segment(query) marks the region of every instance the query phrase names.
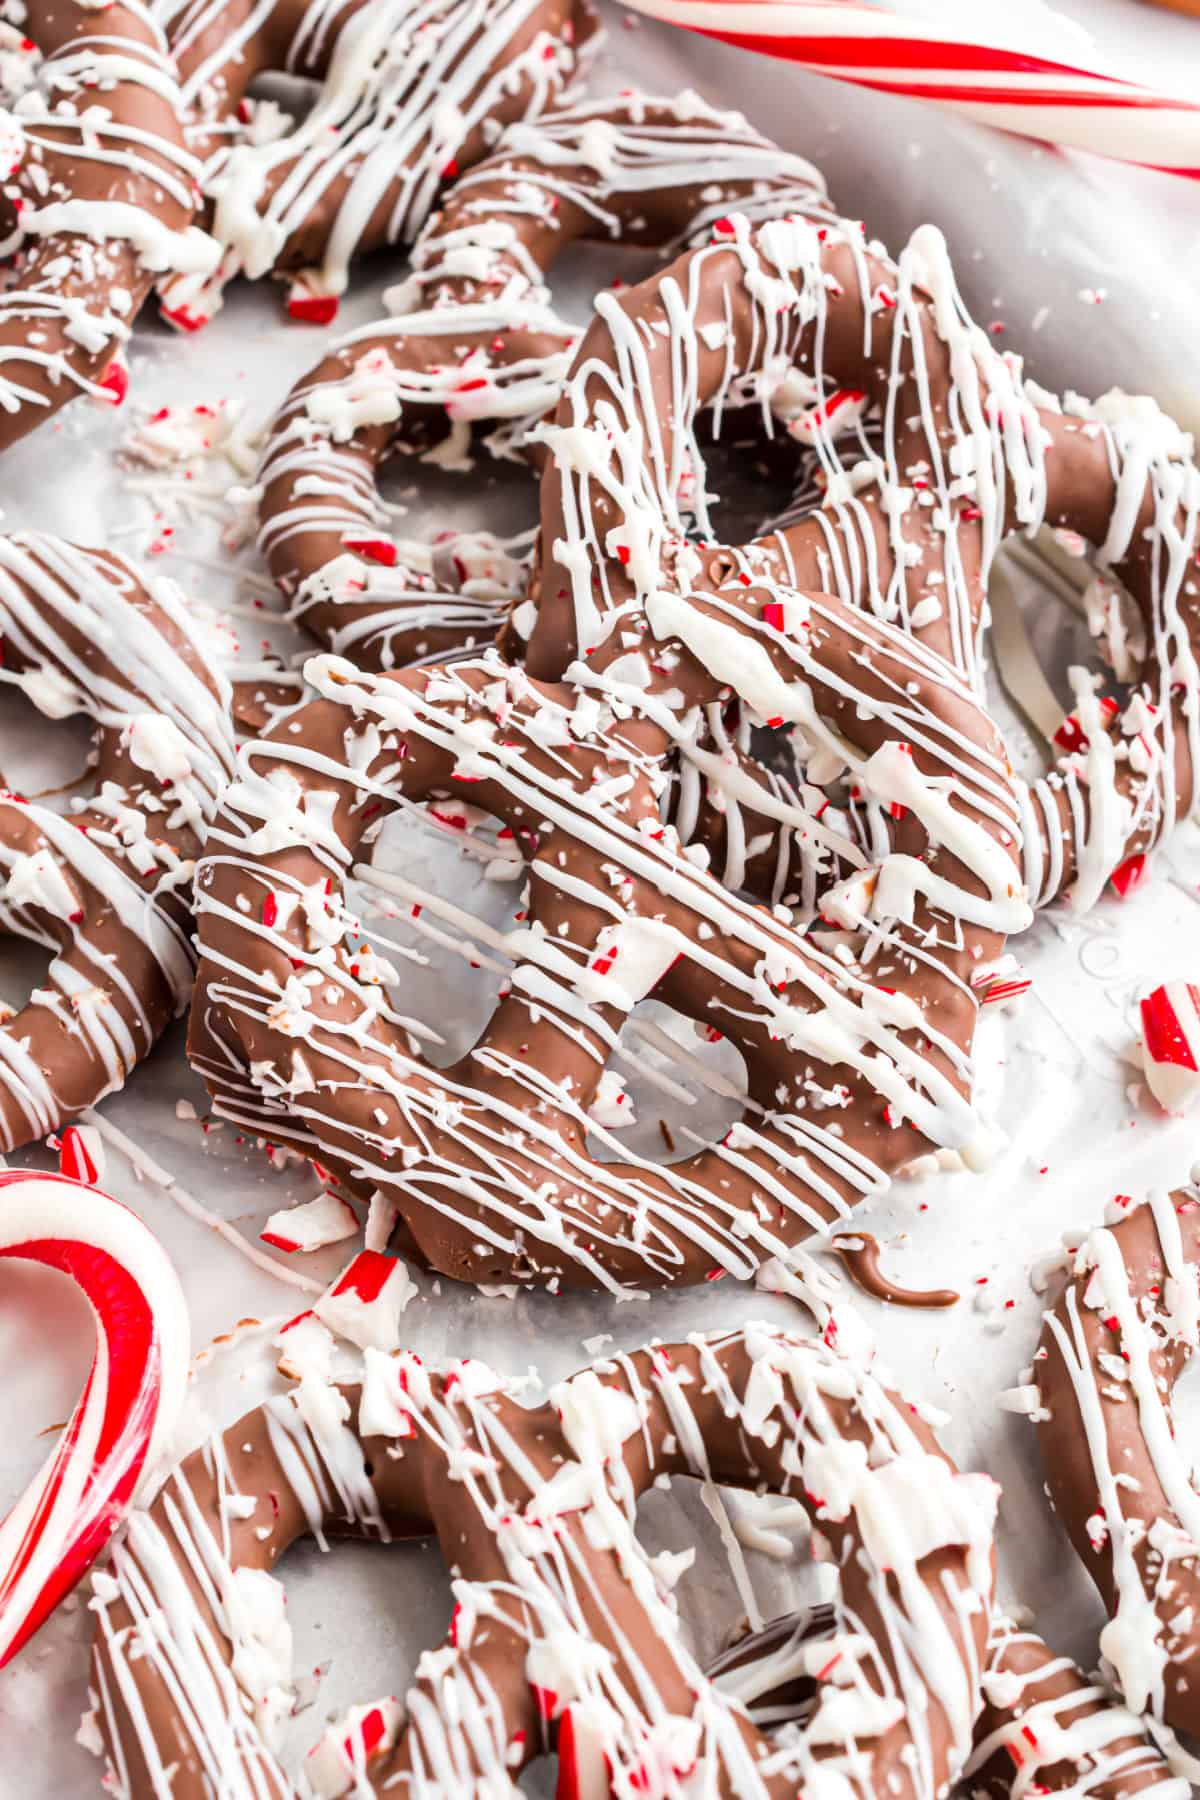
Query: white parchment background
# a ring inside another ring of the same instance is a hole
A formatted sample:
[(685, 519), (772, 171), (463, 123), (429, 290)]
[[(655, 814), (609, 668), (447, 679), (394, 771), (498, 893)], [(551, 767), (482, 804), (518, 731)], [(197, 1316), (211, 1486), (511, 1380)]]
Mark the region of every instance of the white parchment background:
[[(1171, 976), (1200, 977), (1200, 842), (1185, 833), (1160, 862), (1157, 880), (1128, 904), (1107, 903), (1086, 922), (1044, 918), (1016, 949), (1035, 977), (1034, 993), (1019, 1016), (985, 1020), (978, 1039), (985, 1098), (1009, 1140), (991, 1171), (907, 1184), (864, 1222), (886, 1243), (889, 1270), (909, 1285), (958, 1287), (964, 1300), (950, 1313), (901, 1312), (857, 1299), (896, 1374), (954, 1415), (946, 1440), (961, 1459), (1001, 1480), (1003, 1590), (1033, 1606), (1048, 1637), (1087, 1660), (1094, 1656), (1098, 1608), (1043, 1500), (1030, 1426), (994, 1406), (1033, 1349), (1040, 1307), (1027, 1270), (1069, 1224), (1099, 1218), (1110, 1195), (1178, 1181), (1200, 1154), (1200, 1131), (1156, 1114), (1130, 1065), (1137, 994)], [(946, 231), (967, 302), (982, 321), (1001, 320), (1039, 382), (1096, 393), (1114, 384), (1152, 392), (1193, 427), (1200, 426), (1200, 191), (946, 122), (921, 109), (798, 76), (783, 67), (627, 19), (614, 9), (596, 84), (672, 92), (687, 84), (747, 112), (757, 125), (822, 165), (839, 206), (897, 249), (913, 226), (932, 218)], [(118, 470), (113, 453), (141, 408), (226, 403), (259, 423), (331, 334), (282, 324), (276, 294), (240, 291), (201, 337), (182, 340), (148, 323), (134, 342), (131, 398), (120, 414), (79, 404), (0, 464), (0, 529), (34, 526), (141, 554), (162, 538), (149, 501)], [(417, 1653), (439, 1637), (449, 1602), (436, 1554), (412, 1549), (294, 1555), (287, 1565), (300, 1668), (329, 1667), (296, 1731), (301, 1743), (347, 1700), (401, 1689)], [(804, 1324), (798, 1307), (729, 1285), (617, 1306), (602, 1298), (484, 1300), (469, 1290), (426, 1284), (403, 1318), (407, 1340), (425, 1355), (469, 1353), (553, 1379), (588, 1359), (582, 1341), (607, 1332), (621, 1346), (765, 1315)], [(271, 1167), (260, 1149), (176, 1115), (181, 1097), (205, 1107), (175, 1031), (104, 1112), (199, 1199), (253, 1238), (268, 1212), (316, 1191), (311, 1173)], [(0, 1506), (10, 1503), (47, 1449), (43, 1433), (70, 1412), (90, 1353), (90, 1322), (64, 1283), (40, 1271), (0, 1266)], [(98, 1793), (99, 1766), (72, 1742), (86, 1682), (86, 1615), (78, 1604), (59, 1616), (0, 1678), (0, 1800)], [(188, 1295), (197, 1349), (241, 1319), (294, 1313), (304, 1297), (259, 1271), (110, 1153), (105, 1186), (143, 1214), (173, 1253)], [(1200, 68), (1200, 27), (1121, 0), (1087, 8), (1088, 23), (1173, 73)], [(262, 1333), (245, 1353), (228, 1353), (199, 1376), (185, 1434), (234, 1418), (256, 1394)], [(237, 580), (213, 567), (215, 528), (182, 520), (165, 484), (159, 494), (176, 546), (207, 559), (197, 564), (170, 550), (156, 560), (210, 606), (239, 597)], [(46, 723), (17, 704), (0, 709), (0, 775), (15, 787), (45, 779)], [(424, 971), (406, 964), (407, 1007), (446, 1015), (445, 983), (463, 1000), (456, 1021), (464, 1035), (480, 1023), (478, 992), (442, 961)], [(727, 1579), (706, 1572), (683, 1603), (705, 1645), (717, 1644), (740, 1608)], [(470, 494), (440, 490), (436, 517), (417, 492), (405, 530), (488, 520), (475, 482)], [(579, 262), (556, 290), (562, 307), (582, 316), (589, 289), (628, 271), (610, 251)], [(1051, 600), (1033, 598), (1034, 633), (1051, 661), (1062, 664), (1071, 629)], [(794, 1574), (778, 1563), (752, 1558), (760, 1602), (767, 1616), (790, 1603)], [(374, 268), (343, 309), (338, 328), (372, 318), (397, 259)], [(698, 1507), (661, 1506), (657, 1529), (677, 1547), (703, 1528)], [(433, 873), (470, 906), (480, 897), (472, 878), (442, 858)], [(29, 985), (29, 956), (17, 953), (2, 971), (10, 998)], [(63, 773), (78, 765), (80, 736), (61, 730)], [(255, 618), (235, 621), (247, 654), (263, 635)], [(342, 1252), (306, 1260), (306, 1273), (329, 1276)], [(662, 1107), (643, 1089), (640, 1110), (652, 1128)], [(425, 850), (401, 845), (407, 865)]]

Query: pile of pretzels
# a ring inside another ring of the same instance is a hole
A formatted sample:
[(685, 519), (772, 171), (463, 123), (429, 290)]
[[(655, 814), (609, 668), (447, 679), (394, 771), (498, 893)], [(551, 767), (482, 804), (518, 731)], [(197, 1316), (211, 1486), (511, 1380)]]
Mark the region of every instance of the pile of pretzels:
[[(1048, 393), (968, 315), (942, 233), (923, 225), (896, 256), (835, 207), (817, 170), (695, 94), (591, 96), (584, 84), (597, 26), (579, 0), (15, 0), (0, 9), (0, 158), (8, 269), (0, 300), (0, 448), (81, 397), (123, 399), (133, 322), (148, 301), (178, 330), (201, 333), (233, 279), (279, 279), (295, 326), (330, 326), (361, 261), (408, 255), (381, 321), (336, 338), (274, 413), (255, 485), (260, 548), (294, 626), (315, 640), (303, 696), (240, 746), (222, 660), (181, 590), (115, 554), (17, 528), (0, 539), (1, 670), (46, 717), (91, 719), (95, 757), (70, 810), (0, 794), (0, 924), (52, 951), (47, 978), (0, 1027), (0, 1150), (40, 1140), (123, 1084), (178, 1015), (216, 1116), (313, 1161), (346, 1205), (369, 1208), (377, 1246), (460, 1282), (631, 1297), (784, 1267), (907, 1169), (987, 1165), (994, 1136), (976, 1101), (979, 1008), (1007, 988), (1008, 944), (1052, 904), (1080, 913), (1138, 886), (1156, 849), (1195, 810), (1200, 759), (1200, 476), (1190, 438), (1148, 397)], [(302, 1318), (290, 1389), (197, 1450), (128, 1521), (95, 1580), (91, 1723), (113, 1793), (139, 1800), (282, 1800), (296, 1793), (503, 1797), (552, 1748), (562, 1797), (938, 1800), (959, 1777), (988, 1794), (1185, 1795), (1169, 1728), (1200, 1726), (1200, 1496), (1174, 1445), (1166, 1397), (1199, 1332), (1200, 1201), (1186, 1188), (1082, 1239), (1015, 1408), (1041, 1421), (1051, 1495), (1111, 1608), (1097, 1684), (999, 1611), (994, 1594), (995, 1486), (949, 1461), (925, 1410), (822, 1313), (811, 1336), (757, 1324), (599, 1361), (532, 1408), (493, 1370), (370, 1343), (358, 1382), (335, 1381), (327, 1324)], [(455, 1620), (405, 1698), (359, 1707), (323, 1737), (302, 1777), (280, 1761), (291, 1643), (274, 1562), (302, 1534), (437, 1538), (455, 1579)], [(735, 1642), (710, 1668), (686, 1644), (669, 1575), (637, 1542), (637, 1498), (676, 1474), (798, 1500), (841, 1583), (838, 1601)], [(386, 820), (398, 813), (461, 843), (519, 894), (511, 929), (494, 935), (500, 994), (477, 1042), (451, 1063), (355, 908)], [(1076, 668), (1045, 773), (1019, 777), (986, 700), (993, 565), (1007, 537), (1060, 532), (1103, 572), (1085, 600), (1098, 666)], [(661, 1160), (628, 1148), (616, 1060), (633, 1012), (652, 999), (736, 1050), (746, 1071), (740, 1118)], [(528, 469), (537, 531), (518, 542), (475, 530), (397, 537), (382, 474), (470, 469), (480, 454)], [(604, 287), (583, 326), (556, 308), (551, 267), (584, 244), (657, 259), (649, 278)], [(755, 479), (760, 459), (787, 470), (793, 499), (747, 535), (724, 530), (717, 480)], [(311, 103), (295, 118), (278, 103), (268, 76), (302, 84)]]

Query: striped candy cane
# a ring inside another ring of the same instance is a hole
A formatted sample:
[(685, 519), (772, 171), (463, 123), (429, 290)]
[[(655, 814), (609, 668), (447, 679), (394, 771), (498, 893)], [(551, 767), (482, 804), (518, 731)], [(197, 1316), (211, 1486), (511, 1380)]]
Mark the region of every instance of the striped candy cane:
[(979, 43), (968, 26), (930, 24), (860, 0), (627, 0), (638, 11), (724, 42), (791, 61), (804, 69), (886, 93), (927, 100), (980, 123), (1070, 148), (1090, 151), (1146, 168), (1200, 178), (1200, 105), (1093, 67), (1050, 59), (1031, 50)]
[(182, 1405), (188, 1365), (189, 1332), (186, 1302), (171, 1264), (152, 1233), (134, 1213), (97, 1190), (61, 1176), (6, 1171), (0, 1175), (0, 1257), (34, 1261), (70, 1276), (88, 1299), (96, 1319), (96, 1351), (83, 1393), (55, 1450), (0, 1526), (0, 1667), (16, 1654), (85, 1572), (121, 1522), (147, 1466), (163, 1447)]

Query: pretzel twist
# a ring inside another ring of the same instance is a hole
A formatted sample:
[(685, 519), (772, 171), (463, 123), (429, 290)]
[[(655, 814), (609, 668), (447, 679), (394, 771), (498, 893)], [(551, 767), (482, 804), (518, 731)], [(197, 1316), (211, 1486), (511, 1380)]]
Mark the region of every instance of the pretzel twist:
[[(1067, 1657), (1057, 1656), (1036, 1632), (1020, 1628), (998, 1610), (991, 1617), (982, 1683), (983, 1704), (975, 1724), (972, 1750), (963, 1772), (964, 1789), (977, 1800), (1026, 1800), (1028, 1796), (1068, 1792), (1078, 1800), (1126, 1800), (1151, 1794), (1154, 1800), (1188, 1800), (1188, 1780), (1174, 1774), (1146, 1724), (1115, 1699), (1110, 1689), (1088, 1676)], [(723, 1694), (745, 1706), (755, 1724), (773, 1736), (810, 1720), (819, 1689), (813, 1675), (836, 1655), (837, 1622), (829, 1606), (816, 1606), (808, 1612), (783, 1616), (735, 1641), (705, 1671)]]
[[(1089, 542), (1129, 594), (1141, 632), (1124, 634), (1115, 699), (1102, 702), (1085, 670), (1072, 677), (1077, 700), (1066, 752), (1021, 803), (1027, 886), (1039, 906), (1068, 891), (1077, 909), (1093, 904), (1114, 872), (1158, 843), (1193, 807), (1200, 742), (1200, 590), (1195, 562), (1200, 485), (1190, 440), (1149, 401), (1113, 394), (1093, 406), (1074, 395), (1060, 402), (1023, 377), (1017, 359), (999, 353), (964, 313), (941, 234), (923, 226), (895, 265), (850, 222), (781, 218), (758, 227), (734, 214), (714, 226), (713, 241), (628, 293), (601, 296), (550, 424), (538, 434), (544, 447), (540, 541), (531, 588), (538, 612), (527, 652), (532, 673), (552, 679), (584, 657), (598, 670), (610, 656), (630, 666), (630, 635), (649, 631), (662, 643), (694, 611), (693, 599), (737, 577), (829, 591), (915, 633), (979, 687), (987, 582), (995, 551), (1007, 533), (1051, 523)], [(883, 416), (883, 455), (844, 468), (818, 411), (815, 439), (828, 471), (824, 505), (784, 529), (741, 547), (715, 542), (695, 417), (752, 393), (783, 406), (799, 372), (803, 395), (853, 389)], [(740, 675), (729, 668), (724, 679), (744, 699)], [(643, 657), (654, 685), (655, 646)]]
[(718, 111), (686, 92), (671, 100), (632, 95), (589, 101), (510, 128), (492, 154), (458, 178), (415, 242), (410, 277), (388, 297), (396, 316), (353, 332), (296, 385), (272, 427), (260, 470), (260, 542), (295, 619), (364, 668), (391, 668), (487, 646), (503, 621), (519, 569), (504, 562), (496, 585), (496, 548), (485, 542), (482, 558), (456, 537), (441, 546), (435, 565), (420, 546), (396, 541), (377, 486), (380, 466), (401, 451), (422, 452), (444, 467), (468, 467), (473, 431), (488, 425), (487, 447), (498, 456), (526, 455), (530, 429), (558, 400), (580, 333), (555, 313), (546, 277), (561, 254), (582, 239), (672, 250), (734, 204), (760, 216), (801, 207), (816, 215), (826, 211), (820, 177), (811, 165), (771, 144), (735, 113)]
[[(201, 955), (189, 1050), (223, 1115), (297, 1143), (366, 1194), (378, 1190), (398, 1205), (408, 1246), (436, 1269), (470, 1279), (595, 1286), (692, 1282), (726, 1269), (741, 1276), (884, 1186), (887, 1173), (935, 1145), (978, 1157), (988, 1137), (971, 1105), (972, 972), (1029, 918), (1016, 867), (1017, 823), (1007, 763), (994, 729), (966, 687), (913, 639), (831, 599), (735, 587), (710, 597), (709, 637), (755, 659), (776, 703), (875, 799), (895, 839), (877, 875), (871, 938), (822, 946), (790, 918), (731, 894), (659, 818), (667, 712), (643, 717), (577, 686), (541, 684), (493, 656), (399, 675), (373, 676), (326, 656), (307, 666), (322, 698), (247, 747), (196, 880)], [(388, 812), (448, 794), (500, 819), (529, 872), (528, 926), (509, 941), (516, 967), (484, 1036), (458, 1065), (438, 1070), (421, 1051), (430, 1029), (402, 1016), (384, 990), (396, 972), (365, 953), (341, 887)], [(737, 1044), (748, 1067), (747, 1115), (724, 1139), (675, 1164), (597, 1161), (584, 1145), (600, 1083), (627, 1013), (649, 994)], [(813, 854), (865, 863), (861, 850), (813, 815)], [(762, 607), (779, 607), (778, 626), (763, 626)]]
[[(95, 1712), (116, 1790), (132, 1800), (197, 1800), (214, 1790), (234, 1800), (294, 1794), (273, 1748), (289, 1705), (289, 1638), (275, 1563), (297, 1536), (437, 1537), (454, 1575), (455, 1613), (446, 1643), (423, 1654), (404, 1704), (358, 1708), (335, 1734), (327, 1792), (516, 1795), (520, 1770), (553, 1743), (560, 1759), (561, 1790), (666, 1800), (696, 1775), (713, 1796), (789, 1800), (798, 1791), (935, 1800), (962, 1765), (971, 1742), (992, 1577), (993, 1483), (954, 1471), (921, 1413), (867, 1369), (838, 1357), (822, 1343), (753, 1326), (617, 1356), (560, 1383), (542, 1408), (522, 1408), (513, 1389), (478, 1362), (427, 1368), (416, 1355), (368, 1351), (362, 1388), (335, 1388), (314, 1372), (182, 1463), (150, 1510), (135, 1514), (96, 1590)], [(806, 1727), (774, 1745), (707, 1680), (684, 1642), (668, 1580), (636, 1540), (636, 1498), (675, 1475), (793, 1495), (807, 1506), (842, 1583), (835, 1614), (836, 1648)]]
[(1153, 1196), (1114, 1225), (1087, 1232), (1071, 1257), (1066, 1286), (1046, 1319), (1026, 1391), (1032, 1402), (1052, 1502), (1110, 1612), (1099, 1644), (1131, 1709), (1192, 1732), (1200, 1722), (1200, 1687), (1195, 1672), (1200, 1596), (1200, 1496), (1172, 1423), (1171, 1400), (1176, 1382), (1197, 1346), (1200, 1303), (1200, 1192), (1192, 1187)]
[(193, 971), (190, 892), (195, 857), (234, 766), (228, 686), (210, 671), (210, 660), (174, 584), (161, 580), (147, 585), (125, 559), (31, 532), (0, 538), (0, 679), (17, 684), (50, 721), (82, 713), (96, 722), (88, 790), (75, 796), (68, 816), (9, 792), (0, 797), (0, 926), (53, 951), (46, 979), (0, 1026), (0, 1144), (7, 1151), (56, 1129), (65, 1119), (118, 1087), (190, 1001)]
[[(504, 124), (543, 112), (564, 94), (596, 24), (583, 0), (302, 0), (152, 0), (179, 66), (190, 117), (189, 141), (203, 164), (202, 183), (221, 257), (215, 273), (172, 279), (162, 286), (163, 312), (181, 330), (200, 328), (221, 305), (223, 289), (237, 273), (256, 278), (275, 272), (291, 279), (289, 310), (296, 318), (322, 324), (333, 319), (353, 261), (373, 250), (411, 241), (431, 211), (442, 183), (484, 156)], [(292, 121), (274, 103), (246, 97), (252, 82), (272, 70), (318, 84), (314, 104), (301, 119)]]
[(85, 0), (32, 0), (10, 9), (17, 23), (0, 25), (13, 68), (26, 83), (2, 118), (5, 184), (0, 209), (8, 252), (19, 252), (14, 274), (0, 292), (0, 448), (17, 440), (82, 393), (110, 401), (122, 398), (126, 376), (118, 360), (148, 290), (165, 272), (207, 272), (215, 262), (218, 247), (194, 225), (200, 167), (185, 146), (180, 90), (166, 43), (149, 7), (138, 0), (118, 0), (99, 9)]

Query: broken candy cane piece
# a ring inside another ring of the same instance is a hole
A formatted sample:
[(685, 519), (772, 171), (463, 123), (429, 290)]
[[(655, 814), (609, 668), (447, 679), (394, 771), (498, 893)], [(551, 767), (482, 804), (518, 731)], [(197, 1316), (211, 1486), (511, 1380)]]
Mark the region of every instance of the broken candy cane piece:
[(114, 406), (122, 406), (127, 396), (130, 378), (128, 366), (119, 358), (114, 358), (100, 376), (97, 384), (100, 392), (94, 397), (100, 402)]
[(0, 1666), (7, 1662), (42, 1624), (103, 1549), (128, 1510), (145, 1469), (164, 1448), (182, 1405), (189, 1357), (188, 1313), (181, 1287), (165, 1252), (137, 1215), (108, 1196), (57, 1174), (0, 1173), (0, 1257), (33, 1261), (68, 1274), (89, 1300), (96, 1322), (96, 1354), (80, 1400), (51, 1456), (0, 1526)]
[(1143, 854), (1139, 853), (1128, 858), (1115, 869), (1110, 877), (1110, 882), (1114, 890), (1121, 899), (1127, 899), (1143, 885), (1147, 877), (1148, 869), (1147, 857)]
[(366, 1249), (355, 1256), (330, 1289), (316, 1301), (314, 1311), (332, 1331), (363, 1348), (392, 1349), (399, 1343), (399, 1317), (417, 1290), (402, 1259)]
[[(1053, 735), (1053, 743), (1069, 755), (1087, 749), (1089, 742), (1076, 713), (1064, 714), (1063, 720)], [(1099, 703), (1101, 712), (1105, 720), (1111, 720), (1118, 711), (1117, 702), (1109, 697), (1101, 697)]]
[(615, 1071), (605, 1070), (601, 1076), (594, 1096), (587, 1110), (587, 1115), (594, 1123), (607, 1128), (618, 1128), (631, 1126), (637, 1122), (633, 1105), (625, 1088), (623, 1077)]
[(262, 1241), (288, 1253), (308, 1253), (354, 1236), (359, 1229), (359, 1221), (355, 1212), (343, 1198), (328, 1190), (313, 1199), (271, 1214), (260, 1236)]
[(832, 885), (822, 897), (820, 903), (820, 917), (824, 923), (852, 931), (860, 929), (870, 914), (878, 878), (878, 868), (869, 868), (857, 872)]
[(209, 321), (209, 314), (180, 305), (176, 307), (160, 306), (160, 316), (180, 333), (192, 334), (202, 329)]
[(980, 1006), (1013, 1004), (1023, 999), (1032, 986), (1032, 979), (1011, 952), (1005, 954), (976, 968), (971, 977), (971, 987), (978, 997)]
[(587, 1718), (585, 1709), (577, 1705), (566, 1707), (560, 1722), (557, 1741), (558, 1774), (554, 1800), (608, 1800), (611, 1792), (608, 1760), (603, 1751), (603, 1736)]
[(1185, 1111), (1200, 1095), (1200, 987), (1179, 980), (1158, 987), (1140, 1001), (1144, 1067), (1147, 1083), (1154, 1097), (1165, 1110), (1175, 1113)]
[(835, 439), (854, 429), (862, 420), (867, 410), (867, 396), (861, 389), (843, 388), (836, 390), (823, 401), (787, 421), (787, 429), (790, 435), (804, 445), (815, 446), (823, 432), (829, 439)]
[(70, 1125), (62, 1131), (58, 1140), (59, 1172), (65, 1177), (89, 1186), (96, 1186), (103, 1178), (106, 1160), (100, 1132), (93, 1126)]
[(278, 1371), (289, 1379), (301, 1380), (310, 1374), (325, 1382), (331, 1380), (336, 1356), (336, 1346), (332, 1331), (310, 1310), (293, 1317), (282, 1326), (273, 1340), (273, 1346), (279, 1353), (277, 1364)]
[(382, 1252), (386, 1249), (399, 1214), (398, 1201), (376, 1188), (370, 1197), (364, 1235), (365, 1249)]
[(297, 283), (291, 288), (287, 301), (287, 311), (290, 317), (307, 324), (322, 325), (331, 324), (338, 312), (339, 302), (337, 295), (314, 292)]
[(370, 1763), (394, 1745), (403, 1719), (402, 1707), (393, 1696), (375, 1702), (351, 1708), (342, 1719), (329, 1726), (307, 1755), (305, 1772), (314, 1792), (324, 1800), (332, 1800), (351, 1791), (365, 1791)]
[(388, 540), (380, 537), (366, 538), (344, 538), (345, 549), (367, 560), (388, 567), (396, 567), (398, 560), (398, 552), (395, 544)]

